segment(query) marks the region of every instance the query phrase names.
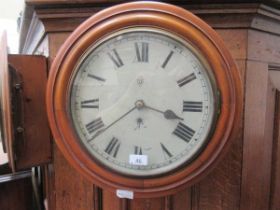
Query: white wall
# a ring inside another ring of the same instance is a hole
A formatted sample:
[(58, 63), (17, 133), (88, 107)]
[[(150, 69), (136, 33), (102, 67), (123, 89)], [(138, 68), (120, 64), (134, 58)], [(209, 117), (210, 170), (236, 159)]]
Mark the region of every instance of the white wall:
[(6, 30), (7, 34), (9, 50), (12, 53), (17, 53), (18, 51), (18, 39), (19, 41), (18, 35), (19, 37), (17, 30), (17, 20), (21, 11), (23, 10), (24, 2), (24, 0), (0, 0), (0, 31)]

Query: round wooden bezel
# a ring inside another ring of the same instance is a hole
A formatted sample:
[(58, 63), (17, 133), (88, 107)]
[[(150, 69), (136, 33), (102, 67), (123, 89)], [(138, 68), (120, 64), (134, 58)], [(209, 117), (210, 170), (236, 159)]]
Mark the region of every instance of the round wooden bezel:
[[(49, 121), (54, 138), (59, 148), (68, 161), (82, 174), (97, 185), (110, 190), (123, 189), (130, 190), (134, 192), (135, 197), (153, 197), (160, 196), (172, 193), (183, 187), (193, 184), (209, 173), (227, 150), (230, 142), (235, 138), (238, 132), (238, 127), (241, 120), (241, 115), (243, 104), (243, 95), (242, 86), (239, 73), (234, 62), (224, 44), (214, 30), (201, 20), (192, 14), (181, 8), (167, 4), (152, 2), (133, 2), (112, 7), (96, 14), (83, 23), (73, 32), (60, 49), (51, 67), (47, 90), (47, 108)], [(88, 48), (102, 38), (118, 30), (136, 26), (141, 26), (158, 28), (169, 32), (181, 37), (196, 47), (209, 64), (216, 81), (219, 91), (221, 104), (215, 130), (205, 149), (191, 163), (180, 169), (169, 174), (154, 178), (136, 178), (124, 176), (113, 172), (103, 167), (92, 159), (88, 153), (81, 144), (71, 122), (68, 112), (69, 105), (68, 92), (72, 74), (78, 61)]]

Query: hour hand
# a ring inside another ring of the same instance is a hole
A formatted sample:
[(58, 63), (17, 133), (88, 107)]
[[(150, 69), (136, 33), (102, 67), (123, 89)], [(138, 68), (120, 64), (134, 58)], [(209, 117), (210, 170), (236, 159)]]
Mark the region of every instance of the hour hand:
[(163, 113), (165, 118), (168, 119), (175, 119), (184, 120), (184, 119), (176, 115), (173, 111), (168, 109), (169, 110), (167, 110), (164, 112)]
[(175, 114), (175, 112), (169, 109), (165, 111), (162, 111), (152, 107), (146, 105), (143, 100), (138, 100), (135, 105), (137, 105), (135, 106), (139, 109), (145, 108), (158, 112), (163, 114), (166, 119), (175, 119), (184, 120), (184, 119)]

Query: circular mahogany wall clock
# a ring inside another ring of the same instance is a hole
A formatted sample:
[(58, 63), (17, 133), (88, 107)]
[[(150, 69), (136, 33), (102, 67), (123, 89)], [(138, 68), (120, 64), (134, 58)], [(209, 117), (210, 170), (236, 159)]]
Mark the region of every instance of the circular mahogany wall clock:
[(242, 88), (237, 68), (222, 41), (208, 25), (187, 11), (171, 5), (152, 2), (136, 2), (120, 5), (107, 9), (93, 16), (76, 29), (61, 48), (51, 68), (47, 92), (48, 117), (56, 143), (67, 159), (78, 171), (99, 186), (112, 190), (123, 189), (132, 191), (137, 197), (158, 196), (174, 192), (177, 189), (192, 184), (208, 173), (221, 157), (236, 134), (242, 108)]

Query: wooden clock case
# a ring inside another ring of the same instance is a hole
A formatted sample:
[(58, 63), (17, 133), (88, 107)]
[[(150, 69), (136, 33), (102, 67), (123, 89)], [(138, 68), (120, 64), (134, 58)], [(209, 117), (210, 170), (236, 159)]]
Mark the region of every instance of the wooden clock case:
[[(0, 209), (33, 209), (34, 205), (34, 195), (39, 196), (39, 184), (40, 177), (34, 172), (39, 170), (39, 166), (50, 162), (51, 158), (50, 135), (48, 127), (45, 106), (45, 90), (47, 79), (47, 65), (46, 58), (42, 56), (32, 55), (13, 55), (8, 53), (7, 40), (5, 33), (0, 35), (0, 44), (1, 48), (0, 55), (0, 84), (1, 122), (1, 138), (2, 142), (1, 153), (7, 152), (8, 162), (1, 162), (0, 167)], [(34, 193), (35, 187), (38, 191)]]
[[(82, 174), (94, 183), (103, 188), (111, 190), (122, 189), (130, 190), (134, 192), (136, 197), (149, 197), (160, 196), (172, 193), (182, 188), (190, 185), (196, 182), (206, 175), (211, 171), (227, 150), (230, 143), (237, 135), (237, 128), (240, 122), (243, 103), (243, 90), (239, 74), (235, 64), (228, 51), (222, 41), (214, 31), (204, 22), (190, 13), (180, 8), (166, 4), (149, 2), (134, 2), (113, 7), (105, 10), (95, 15), (83, 23), (73, 32), (60, 49), (52, 65), (47, 90), (47, 106), (49, 121), (54, 138), (58, 146), (68, 161)], [(77, 136), (74, 131), (68, 112), (68, 86), (74, 69), (79, 59), (88, 47), (103, 37), (118, 30), (136, 26), (143, 26), (159, 28), (176, 34), (192, 44), (202, 54), (209, 64), (216, 81), (219, 90), (220, 102), (219, 116), (217, 122), (214, 133), (206, 147), (196, 159), (188, 165), (177, 171), (158, 177), (142, 178), (128, 177), (115, 173), (96, 163), (80, 144)]]
[[(8, 49), (6, 43), (6, 36), (2, 36), (1, 41), (1, 67), (0, 71), (1, 83), (1, 124), (2, 128), (1, 133), (4, 147), (3, 150), (7, 153), (10, 166), (13, 172), (26, 169), (46, 163), (50, 162), (51, 158), (50, 149), (49, 133), (47, 123), (44, 100), (45, 92), (45, 87), (47, 79), (46, 62), (46, 58), (42, 56), (26, 55), (16, 55), (8, 54)], [(42, 145), (46, 146), (42, 150)]]
[[(169, 0), (167, 2), (187, 9), (205, 21), (221, 36), (237, 65), (242, 80), (244, 95), (244, 105), (241, 111), (242, 118), (238, 127), (238, 135), (220, 163), (205, 177), (193, 185), (176, 192), (174, 194), (157, 198), (137, 198), (133, 200), (119, 199), (114, 192), (99, 188), (83, 176), (67, 162), (55, 143), (51, 144), (51, 162), (43, 166), (45, 187), (44, 191), (49, 210), (59, 210), (63, 209), (74, 210), (80, 209), (91, 210), (216, 210), (278, 210), (280, 206), (279, 200), (280, 188), (280, 128), (279, 124), (280, 116), (279, 82), (272, 82), (279, 75), (280, 63), (280, 21), (280, 4), (273, 0), (252, 1), (244, 0), (225, 0), (185, 1)], [(21, 54), (38, 54), (46, 56), (49, 67), (53, 62), (59, 49), (75, 29), (88, 18), (99, 11), (126, 1), (108, 0), (26, 0), (27, 5), (22, 20), (20, 50)]]

